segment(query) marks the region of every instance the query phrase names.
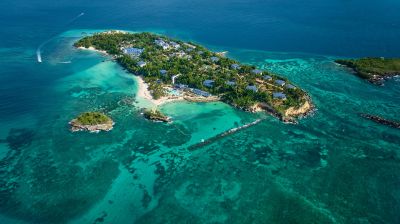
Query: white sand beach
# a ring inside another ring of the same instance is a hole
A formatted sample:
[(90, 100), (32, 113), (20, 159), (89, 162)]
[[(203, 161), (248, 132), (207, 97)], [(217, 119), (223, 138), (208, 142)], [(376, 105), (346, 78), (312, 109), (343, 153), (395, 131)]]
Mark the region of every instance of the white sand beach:
[[(179, 96), (175, 96), (169, 95), (162, 97), (158, 99), (154, 99), (148, 89), (148, 85), (143, 79), (143, 77), (134, 75), (135, 81), (136, 79), (138, 89), (137, 90), (137, 99), (139, 102), (140, 106), (146, 108), (157, 107), (167, 103), (179, 101), (185, 101), (185, 100), (197, 102), (203, 102), (216, 101), (215, 97), (209, 99), (201, 97), (193, 96), (188, 96), (187, 94)], [(105, 55), (109, 54), (105, 51), (99, 50), (91, 46), (91, 47), (87, 48), (83, 47), (78, 47), (78, 49), (84, 50), (88, 50), (98, 52)]]
[(181, 96), (168, 96), (162, 97), (159, 99), (154, 99), (148, 89), (148, 84), (144, 82), (143, 78), (140, 76), (135, 76), (135, 78), (138, 84), (137, 97), (140, 98), (141, 98), (149, 102), (154, 106), (159, 106), (163, 104), (176, 101), (181, 101), (185, 99)]
[(91, 46), (88, 48), (82, 47), (78, 47), (78, 49), (85, 50), (95, 51), (103, 54), (107, 55), (109, 54), (105, 51), (101, 50), (99, 50)]

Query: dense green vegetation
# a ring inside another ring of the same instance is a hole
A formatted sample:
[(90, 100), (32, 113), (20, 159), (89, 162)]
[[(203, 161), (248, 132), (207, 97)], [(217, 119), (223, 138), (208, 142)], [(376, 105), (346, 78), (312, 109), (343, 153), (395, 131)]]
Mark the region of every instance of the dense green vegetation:
[(92, 125), (103, 124), (107, 123), (112, 122), (111, 118), (110, 118), (104, 114), (99, 112), (84, 112), (77, 117), (76, 120), (80, 125)]
[(148, 87), (148, 88), (154, 99), (158, 99), (166, 94), (162, 84), (157, 82), (158, 78), (156, 77), (146, 76), (145, 78), (144, 76), (144, 81), (149, 84)]
[(158, 121), (168, 122), (171, 120), (168, 117), (163, 114), (158, 110), (154, 109), (150, 110), (145, 110), (144, 113), (144, 117), (148, 119)]
[(364, 79), (367, 79), (372, 82), (375, 82), (383, 78), (384, 78), (400, 74), (400, 59), (398, 58), (384, 59), (386, 58), (362, 58), (360, 59), (351, 59), (345, 60), (341, 59), (334, 61), (340, 64), (347, 66), (351, 68), (355, 71), (358, 76)]
[[(143, 76), (145, 81), (149, 84), (149, 89), (156, 99), (166, 94), (162, 86), (172, 83), (172, 76), (180, 74), (175, 83), (185, 84), (192, 88), (199, 89), (221, 97), (222, 100), (237, 107), (246, 109), (257, 103), (265, 103), (271, 106), (281, 114), (288, 108), (293, 106), (297, 107), (303, 104), (307, 100), (305, 92), (298, 88), (286, 88), (275, 84), (276, 79), (284, 80), (287, 84), (291, 83), (286, 79), (266, 71), (262, 71), (258, 74), (254, 74), (255, 66), (240, 64), (239, 62), (229, 58), (221, 56), (197, 44), (175, 40), (167, 37), (149, 33), (133, 33), (113, 32), (109, 32), (99, 33), (81, 39), (75, 43), (75, 47), (93, 47), (100, 50), (103, 50), (114, 56), (118, 63), (134, 74)], [(163, 48), (156, 43), (158, 39), (170, 44), (175, 43), (179, 45), (178, 47)], [(133, 55), (123, 51), (131, 47), (145, 50), (138, 55)], [(272, 92), (283, 92), (286, 96), (286, 100), (273, 99)], [(206, 86), (202, 84), (206, 80), (214, 80), (213, 86)], [(246, 87), (256, 85), (257, 91), (250, 90)], [(272, 76), (270, 80), (263, 80), (264, 75)], [(139, 66), (138, 62), (145, 62), (146, 66)], [(235, 85), (228, 85), (227, 81), (235, 82)], [(161, 70), (168, 71), (162, 75)], [(239, 65), (235, 69), (231, 65)]]

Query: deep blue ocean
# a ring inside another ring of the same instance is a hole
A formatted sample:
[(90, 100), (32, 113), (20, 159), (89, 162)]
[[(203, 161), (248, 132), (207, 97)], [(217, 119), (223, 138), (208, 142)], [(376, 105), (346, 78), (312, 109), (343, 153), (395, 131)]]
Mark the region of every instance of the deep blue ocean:
[[(354, 76), (346, 69), (332, 62), (337, 58), (378, 57), (400, 57), (400, 0), (296, 0), (230, 0), (211, 1), (155, 0), (78, 1), (57, 0), (49, 1), (5, 0), (0, 3), (0, 223), (280, 223), (400, 223), (400, 130), (380, 125), (360, 117), (359, 113), (370, 113), (400, 122), (400, 77), (386, 81), (384, 86), (375, 86)], [(264, 114), (249, 114), (232, 108), (222, 103), (173, 103), (162, 106), (161, 110), (175, 120), (173, 124), (150, 123), (140, 115), (141, 101), (136, 98), (137, 82), (114, 62), (95, 52), (75, 50), (71, 45), (83, 35), (109, 29), (153, 32), (202, 44), (215, 51), (228, 50), (228, 56), (287, 77), (309, 93), (317, 109), (314, 115), (301, 119), (298, 125), (285, 124)], [(67, 122), (86, 110), (104, 110), (117, 123), (110, 133), (70, 133)], [(187, 150), (193, 145), (242, 124), (249, 123), (261, 117), (268, 118), (257, 125), (193, 150)], [(37, 55), (39, 48), (43, 62), (38, 64)]]

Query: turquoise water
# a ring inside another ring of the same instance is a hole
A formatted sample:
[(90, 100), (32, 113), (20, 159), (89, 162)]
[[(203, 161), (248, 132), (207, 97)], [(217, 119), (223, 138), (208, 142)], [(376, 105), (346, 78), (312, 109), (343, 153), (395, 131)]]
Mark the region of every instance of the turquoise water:
[(172, 89), (173, 90), (169, 91), (169, 94), (175, 96), (180, 96), (181, 94), (178, 90)]
[[(27, 4), (20, 0), (9, 5), (2, 3), (1, 25), (5, 27), (0, 44), (0, 139), (4, 140), (0, 144), (0, 223), (400, 223), (400, 131), (360, 118), (359, 113), (377, 114), (389, 119), (400, 120), (400, 78), (395, 78), (386, 82), (384, 87), (369, 84), (332, 62), (338, 56), (353, 57), (361, 55), (395, 56), (400, 48), (397, 42), (399, 19), (394, 12), (400, 7), (397, 2), (387, 0), (376, 4), (363, 1), (364, 7), (359, 7), (360, 1), (339, 2), (335, 1), (294, 3), (290, 1), (253, 1), (251, 5), (243, 1), (213, 3), (213, 8), (206, 2), (183, 3), (179, 1), (113, 2), (100, 1), (89, 7), (79, 1), (73, 4), (68, 2)], [(76, 50), (71, 45), (82, 33), (111, 28), (137, 31), (148, 30), (202, 43), (215, 50), (228, 50), (228, 56), (286, 76), (309, 93), (317, 109), (314, 115), (300, 120), (298, 125), (285, 124), (265, 114), (250, 114), (232, 108), (222, 103), (196, 103), (180, 102), (163, 105), (160, 109), (174, 120), (172, 124), (153, 123), (142, 118), (140, 108), (147, 102), (136, 97), (137, 84), (134, 78), (106, 57), (94, 52)], [(67, 122), (85, 110), (100, 110), (112, 117), (116, 124), (112, 132), (95, 134), (69, 132)], [(191, 146), (259, 118), (266, 118), (261, 123), (199, 147)], [(36, 48), (49, 39), (42, 49), (43, 63), (36, 63)], [(82, 11), (86, 14), (70, 25), (65, 24)], [(243, 29), (243, 36), (237, 37), (237, 28)], [(19, 17), (19, 10), (25, 11), (24, 17)]]

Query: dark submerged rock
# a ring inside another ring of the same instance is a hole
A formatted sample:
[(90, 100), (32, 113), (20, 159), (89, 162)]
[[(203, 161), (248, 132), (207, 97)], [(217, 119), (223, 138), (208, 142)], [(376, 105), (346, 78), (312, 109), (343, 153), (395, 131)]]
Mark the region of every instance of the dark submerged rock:
[(400, 122), (389, 120), (386, 119), (378, 116), (367, 114), (361, 114), (359, 115), (365, 118), (373, 121), (380, 124), (388, 126), (394, 128), (400, 129)]

